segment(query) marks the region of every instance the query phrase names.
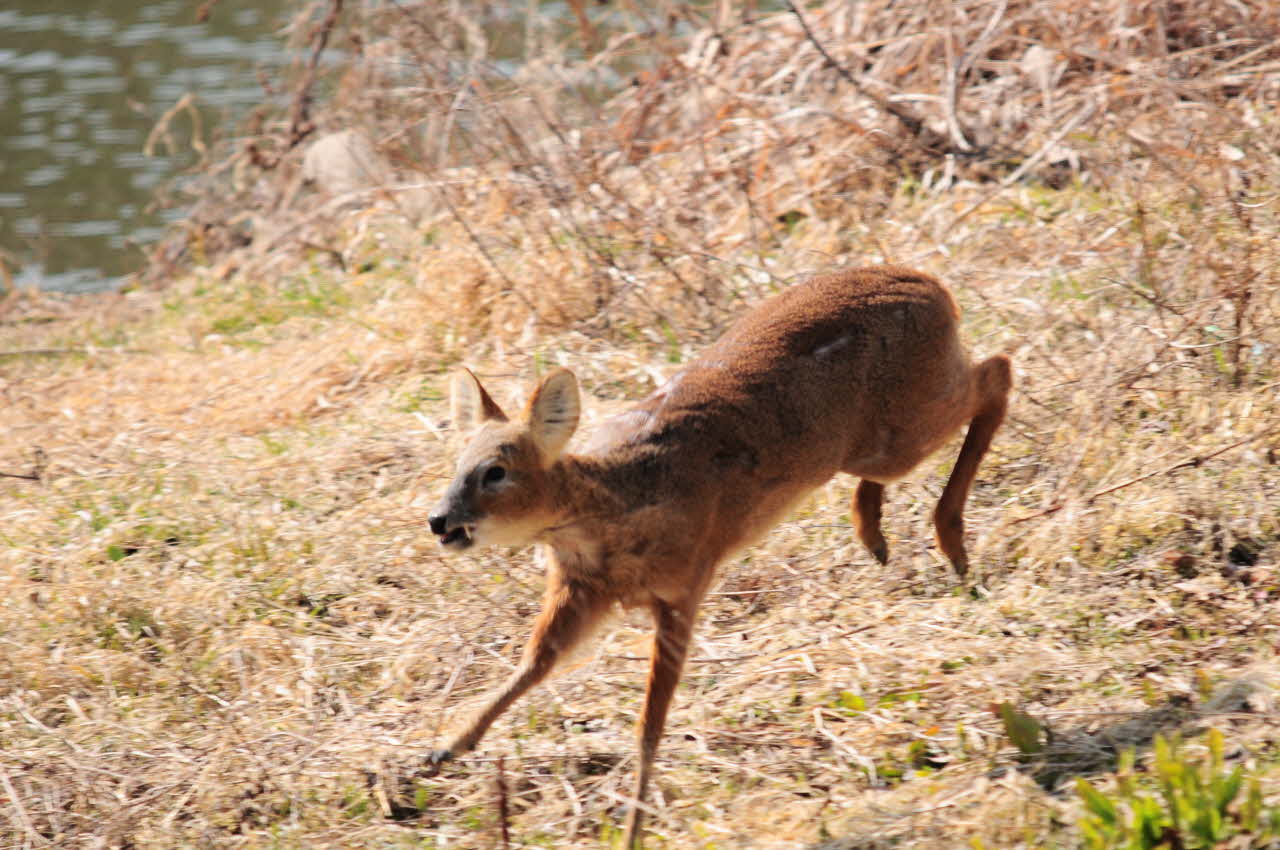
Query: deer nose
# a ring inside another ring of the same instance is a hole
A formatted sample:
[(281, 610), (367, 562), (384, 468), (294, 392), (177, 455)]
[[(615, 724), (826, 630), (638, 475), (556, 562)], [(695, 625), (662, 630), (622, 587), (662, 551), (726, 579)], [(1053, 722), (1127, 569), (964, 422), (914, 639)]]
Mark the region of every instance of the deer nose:
[(447, 519), (444, 514), (429, 516), (428, 520), (432, 533), (438, 535), (442, 535), (446, 533), (447, 529)]

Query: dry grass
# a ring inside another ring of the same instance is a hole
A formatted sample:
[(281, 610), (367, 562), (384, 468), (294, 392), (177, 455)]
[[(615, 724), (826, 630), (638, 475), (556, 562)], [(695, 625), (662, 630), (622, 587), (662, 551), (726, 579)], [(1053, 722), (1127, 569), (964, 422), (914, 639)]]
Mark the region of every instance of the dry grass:
[[(743, 559), (728, 565), (707, 606), (661, 752), (651, 847), (1075, 847), (1077, 805), (1063, 783), (1081, 773), (1105, 786), (1118, 748), (1147, 745), (1157, 730), (1223, 728), (1233, 757), (1261, 773), (1271, 800), (1280, 794), (1280, 715), (1273, 690), (1280, 638), (1280, 286), (1276, 13), (1269, 5), (1008, 3), (915, 12), (840, 3), (803, 12), (815, 36), (865, 87), (913, 107), (932, 129), (914, 137), (871, 97), (856, 97), (787, 13), (719, 26), (651, 38), (670, 47), (649, 78), (599, 111), (538, 112), (503, 136), (487, 124), (522, 96), (559, 109), (574, 93), (542, 82), (495, 87), (439, 159), (402, 147), (427, 180), (450, 181), (437, 211), (408, 223), (388, 198), (352, 211), (295, 199), (272, 215), (284, 237), (215, 257), (166, 289), (84, 299), (11, 294), (0, 310), (0, 473), (0, 500), (0, 797), (6, 847), (501, 847), (497, 775), (504, 777), (513, 846), (607, 847), (613, 805), (627, 792), (648, 631), (640, 619), (622, 615), (589, 652), (501, 719), (477, 754), (431, 781), (415, 774), (423, 755), (511, 667), (538, 601), (540, 574), (531, 551), (444, 557), (424, 527), (425, 508), (452, 467), (444, 376), (462, 358), (515, 395), (552, 362), (578, 371), (595, 419), (648, 389), (746, 306), (809, 269), (890, 259), (936, 272), (954, 284), (975, 352), (1008, 351), (1018, 370), (1012, 413), (983, 468), (967, 517), (978, 585), (958, 588), (932, 544), (929, 517), (955, 446), (891, 490), (885, 516), (892, 560), (882, 568), (859, 549), (848, 526), (849, 481), (834, 481)], [(1020, 759), (991, 707), (1008, 700), (1054, 731), (1044, 759)], [(420, 36), (411, 68), (427, 75), (452, 49), (446, 16), (438, 43)], [(582, 124), (561, 148), (518, 159), (573, 113)], [(364, 90), (410, 109), (425, 86)], [(426, 24), (392, 32), (374, 62)]]

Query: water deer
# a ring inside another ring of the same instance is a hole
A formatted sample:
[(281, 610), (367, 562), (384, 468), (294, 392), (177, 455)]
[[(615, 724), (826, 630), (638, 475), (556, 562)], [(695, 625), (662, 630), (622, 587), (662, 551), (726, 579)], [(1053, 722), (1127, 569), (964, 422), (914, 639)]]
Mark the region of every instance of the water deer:
[(445, 749), (431, 753), (429, 769), (472, 748), (500, 714), (539, 681), (617, 605), (649, 609), (656, 628), (644, 705), (638, 723), (640, 756), (625, 846), (638, 847), (641, 807), (671, 700), (685, 661), (698, 607), (720, 561), (767, 531), (806, 495), (841, 471), (860, 478), (851, 504), (858, 538), (884, 564), (889, 552), (880, 524), (885, 483), (901, 478), (968, 423), (967, 435), (934, 514), (938, 546), (961, 577), (968, 571), (962, 511), (977, 468), (1005, 414), (1011, 379), (1010, 359), (1000, 354), (973, 366), (957, 335), (958, 306), (945, 286), (928, 274), (890, 266), (837, 272), (790, 287), (745, 314), (720, 339), (647, 398), (601, 425), (579, 454), (564, 451), (579, 422), (579, 390), (573, 373), (559, 368), (542, 378), (519, 418), (509, 418), (469, 370), (452, 378), (452, 414), (455, 427), (470, 434), (453, 479), (428, 521), (448, 549), (539, 542), (546, 548), (546, 586), (541, 609), (517, 669)]

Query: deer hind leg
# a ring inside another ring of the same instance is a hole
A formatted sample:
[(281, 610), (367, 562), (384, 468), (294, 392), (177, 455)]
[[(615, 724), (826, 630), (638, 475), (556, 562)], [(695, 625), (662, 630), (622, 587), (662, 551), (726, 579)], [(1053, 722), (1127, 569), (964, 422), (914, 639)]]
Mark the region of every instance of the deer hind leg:
[(965, 576), (968, 570), (968, 560), (963, 541), (964, 527), (963, 510), (977, 469), (1006, 413), (1008, 393), (1012, 383), (1010, 362), (1007, 356), (999, 355), (988, 359), (975, 368), (978, 402), (960, 453), (934, 513), (935, 526), (939, 547), (952, 564), (958, 575)]
[(858, 537), (879, 563), (886, 564), (888, 557), (887, 543), (881, 531), (882, 504), (884, 493), (884, 485), (867, 479), (862, 479), (857, 486), (852, 502), (852, 512)]
[(633, 802), (628, 815), (624, 847), (630, 850), (641, 847), (641, 808), (670, 704), (684, 664), (695, 618), (696, 601), (685, 605), (674, 606), (658, 600), (653, 607), (656, 630), (652, 651), (645, 705), (639, 723), (639, 763), (633, 795)]
[(583, 639), (608, 611), (611, 600), (553, 576), (548, 579), (542, 610), (535, 621), (532, 633), (517, 668), (501, 687), (494, 692), (486, 705), (453, 740), (447, 748), (433, 752), (428, 759), (429, 767), (435, 769), (443, 762), (472, 750), (493, 722), (520, 696), (543, 679), (552, 669), (558, 660)]

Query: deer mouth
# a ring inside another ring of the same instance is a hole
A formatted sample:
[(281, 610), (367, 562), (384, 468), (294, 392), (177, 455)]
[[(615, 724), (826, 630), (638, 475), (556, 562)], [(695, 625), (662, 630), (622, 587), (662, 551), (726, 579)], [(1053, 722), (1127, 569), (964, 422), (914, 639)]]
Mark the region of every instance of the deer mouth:
[(459, 526), (438, 537), (441, 545), (449, 548), (460, 549), (464, 549), (469, 547), (474, 543), (474, 539), (471, 533), (473, 527), (463, 526)]

